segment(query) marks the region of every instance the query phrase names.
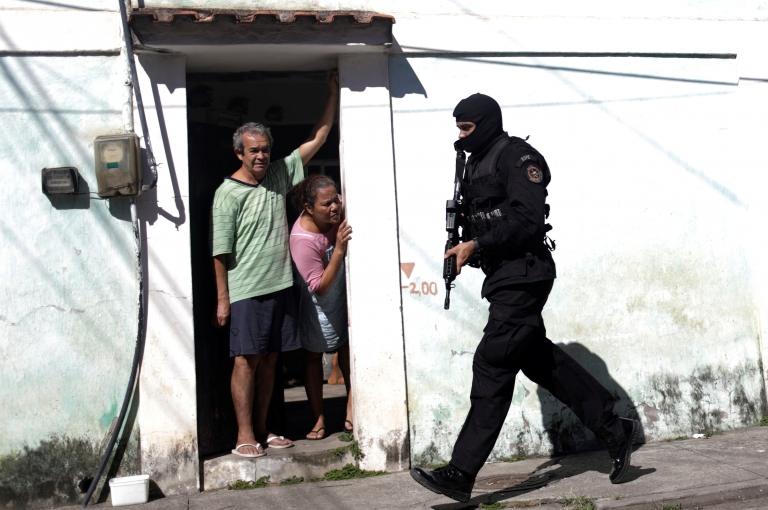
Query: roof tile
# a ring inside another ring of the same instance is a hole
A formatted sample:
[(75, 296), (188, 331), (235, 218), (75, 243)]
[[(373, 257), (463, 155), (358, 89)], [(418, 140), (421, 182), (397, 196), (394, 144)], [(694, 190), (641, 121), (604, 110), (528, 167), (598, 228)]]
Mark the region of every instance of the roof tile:
[(372, 24), (376, 19), (395, 23), (394, 17), (386, 14), (368, 11), (305, 11), (283, 10), (239, 10), (217, 9), (175, 9), (153, 8), (141, 8), (132, 10), (130, 16), (132, 20), (138, 17), (150, 17), (155, 23), (173, 23), (176, 19), (185, 18), (190, 19), (196, 23), (212, 23), (218, 18), (229, 18), (234, 19), (236, 23), (243, 24), (254, 23), (261, 17), (285, 24), (295, 23), (299, 18), (312, 18), (320, 24), (332, 24), (338, 17), (351, 18), (358, 24)]

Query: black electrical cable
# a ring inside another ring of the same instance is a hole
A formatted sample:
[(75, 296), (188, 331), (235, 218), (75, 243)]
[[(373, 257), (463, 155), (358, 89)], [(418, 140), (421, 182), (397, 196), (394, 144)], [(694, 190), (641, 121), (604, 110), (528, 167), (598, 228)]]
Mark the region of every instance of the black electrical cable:
[[(128, 383), (121, 408), (113, 428), (111, 436), (101, 457), (99, 468), (90, 484), (83, 503), (83, 508), (87, 507), (111, 458), (113, 449), (124, 426), (125, 417), (137, 387), (137, 381), (145, 344), (145, 299), (142, 256), (143, 247), (135, 200), (131, 198), (131, 213), (134, 233), (136, 240), (136, 249), (139, 272), (138, 276), (139, 292), (137, 333), (136, 344)], [(131, 75), (132, 88), (136, 98), (139, 115), (154, 181), (148, 187), (154, 187), (157, 181), (156, 167), (149, 140), (147, 124), (135, 66), (131, 36), (124, 0), (118, 0), (126, 49)]]
[(142, 242), (140, 228), (137, 216), (135, 202), (132, 198), (131, 205), (131, 212), (134, 229), (134, 234), (136, 238), (137, 254), (139, 261), (139, 287), (138, 326), (136, 343), (131, 370), (127, 387), (119, 414), (114, 425), (113, 430), (105, 450), (102, 455), (98, 470), (90, 484), (83, 503), (83, 508), (87, 507), (94, 492), (106, 468), (115, 445), (122, 429), (129, 406), (137, 387), (137, 381), (145, 344), (145, 313), (144, 306), (145, 302), (143, 270), (141, 262)]
[(132, 88), (136, 99), (137, 110), (147, 152), (149, 167), (152, 174), (152, 181), (149, 185), (141, 186), (143, 190), (154, 188), (157, 182), (157, 166), (151, 145), (144, 105), (138, 81), (138, 77), (134, 57), (134, 52), (132, 34), (128, 21), (125, 4), (125, 0), (117, 0), (119, 4), (124, 39), (124, 43), (130, 71)]

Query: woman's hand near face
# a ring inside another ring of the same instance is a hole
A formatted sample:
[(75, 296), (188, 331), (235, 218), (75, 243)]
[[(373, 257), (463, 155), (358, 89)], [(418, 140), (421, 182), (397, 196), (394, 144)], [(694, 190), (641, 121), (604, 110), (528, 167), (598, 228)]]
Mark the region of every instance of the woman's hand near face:
[(352, 228), (348, 224), (346, 220), (342, 220), (339, 224), (332, 256), (322, 275), (318, 284), (315, 290), (317, 294), (323, 295), (330, 287), (337, 274), (341, 268), (347, 249), (348, 243), (352, 236)]
[(352, 239), (352, 227), (348, 223), (346, 219), (345, 219), (340, 222), (336, 237), (336, 242), (334, 251), (335, 253), (338, 249), (340, 252), (341, 257), (346, 253), (347, 245), (348, 241)]

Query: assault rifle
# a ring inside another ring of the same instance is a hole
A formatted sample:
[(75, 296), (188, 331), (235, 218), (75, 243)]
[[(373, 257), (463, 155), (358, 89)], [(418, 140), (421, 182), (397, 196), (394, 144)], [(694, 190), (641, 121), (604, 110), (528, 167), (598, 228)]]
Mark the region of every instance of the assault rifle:
[[(458, 216), (461, 208), (461, 180), (463, 175), (465, 164), (465, 153), (461, 150), (457, 150), (456, 157), (456, 166), (455, 181), (453, 199), (446, 201), (446, 230), (448, 234), (448, 238), (445, 245), (445, 252), (457, 245), (460, 241)], [(443, 272), (443, 278), (445, 282), (446, 290), (446, 295), (444, 305), (444, 309), (449, 309), (450, 305), (450, 294), (451, 290), (454, 286), (453, 282), (456, 278), (457, 272), (456, 255), (444, 259)]]

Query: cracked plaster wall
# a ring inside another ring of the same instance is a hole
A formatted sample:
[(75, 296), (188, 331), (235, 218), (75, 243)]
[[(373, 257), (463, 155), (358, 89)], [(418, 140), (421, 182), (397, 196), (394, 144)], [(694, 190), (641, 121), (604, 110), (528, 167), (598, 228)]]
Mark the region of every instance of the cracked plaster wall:
[[(6, 194), (0, 204), (0, 261), (0, 357), (3, 361), (0, 377), (0, 506), (11, 508), (47, 507), (76, 502), (82, 497), (78, 483), (95, 474), (104, 440), (119, 410), (128, 379), (137, 334), (138, 288), (136, 247), (127, 199), (98, 200), (93, 160), (93, 139), (100, 135), (124, 132), (130, 125), (130, 90), (124, 85), (128, 76), (124, 58), (119, 54), (120, 38), (119, 18), (98, 2), (74, 2), (71, 9), (55, 11), (25, 2), (9, 2), (0, 7), (0, 182)], [(48, 197), (41, 192), (41, 168), (74, 165), (81, 175), (79, 195)], [(120, 459), (111, 473), (139, 473), (138, 430), (132, 423), (132, 440), (119, 448)]]
[[(0, 181), (8, 192), (0, 205), (1, 258), (0, 353), (4, 362), (0, 377), (0, 503), (19, 506), (71, 503), (81, 497), (77, 483), (95, 472), (100, 454), (126, 388), (137, 335), (138, 295), (138, 264), (128, 199), (98, 200), (93, 164), (93, 139), (99, 135), (129, 131), (134, 117), (126, 58), (119, 52), (123, 44), (117, 4), (77, 0), (65, 3), (8, 2), (0, 8)], [(140, 403), (129, 420), (134, 441), (126, 445), (113, 469), (123, 474), (149, 473), (159, 489), (167, 494), (198, 489), (194, 359), (187, 198), (186, 167), (186, 124), (184, 60), (172, 57), (159, 61), (149, 56), (139, 64), (148, 120), (162, 174), (157, 189), (140, 197), (137, 211), (145, 229), (148, 311)], [(81, 174), (80, 195), (48, 198), (40, 192), (40, 169), (61, 166), (76, 166)], [(39, 466), (31, 478), (27, 465)]]

